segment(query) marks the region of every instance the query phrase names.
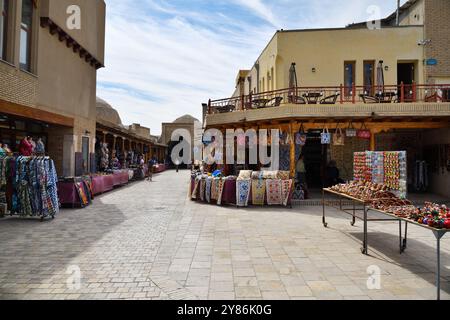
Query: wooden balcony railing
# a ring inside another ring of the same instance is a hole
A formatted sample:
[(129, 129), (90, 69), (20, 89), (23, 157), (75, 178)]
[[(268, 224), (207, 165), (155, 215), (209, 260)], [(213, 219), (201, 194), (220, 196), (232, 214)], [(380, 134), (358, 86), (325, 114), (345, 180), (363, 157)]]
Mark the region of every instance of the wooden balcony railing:
[(417, 84), (407, 85), (403, 83), (399, 85), (385, 85), (382, 89), (375, 86), (345, 86), (341, 85), (337, 87), (324, 86), (322, 87), (300, 87), (283, 89), (217, 100), (209, 100), (208, 105), (208, 114), (213, 114), (234, 112), (238, 111), (280, 107), (285, 104), (294, 104), (298, 105), (315, 104), (328, 105), (343, 104), (400, 103), (433, 103), (450, 102), (450, 84), (446, 85), (421, 85)]

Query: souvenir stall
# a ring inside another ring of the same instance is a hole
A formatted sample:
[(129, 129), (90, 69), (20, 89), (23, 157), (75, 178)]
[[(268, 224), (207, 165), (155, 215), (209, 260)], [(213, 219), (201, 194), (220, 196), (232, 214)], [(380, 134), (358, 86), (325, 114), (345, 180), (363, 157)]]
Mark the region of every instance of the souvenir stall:
[[(440, 299), (441, 259), (440, 241), (450, 230), (450, 210), (447, 206), (426, 202), (423, 207), (416, 207), (413, 202), (407, 199), (407, 152), (364, 152), (354, 154), (354, 181), (323, 189), (323, 225), (329, 227), (326, 219), (327, 205), (353, 217), (350, 224), (355, 225), (357, 220), (363, 221), (363, 241), (362, 254), (369, 254), (368, 226), (369, 222), (397, 222), (399, 226), (399, 250), (401, 255), (407, 248), (408, 230), (409, 225), (423, 227), (432, 232), (436, 239), (436, 251), (437, 255), (436, 276), (437, 298)], [(423, 165), (419, 164), (418, 169), (423, 170)], [(325, 196), (332, 196), (332, 200)]]
[(359, 152), (354, 154), (354, 180), (357, 181), (371, 182), (381, 184), (383, 184), (401, 198), (406, 198), (407, 196), (408, 181), (407, 176), (407, 156), (406, 152)]
[(10, 156), (0, 157), (0, 216), (6, 215), (24, 217), (35, 217), (43, 219), (48, 218), (54, 218), (59, 212), (60, 204), (57, 187), (57, 174), (53, 160), (48, 157), (26, 157), (20, 156), (16, 157)]
[(293, 181), (290, 177), (289, 171), (255, 171), (241, 170), (238, 177), (232, 176), (224, 177), (220, 175), (220, 170), (211, 175), (193, 173), (191, 182), (190, 191), (192, 200), (204, 202), (219, 205), (234, 205), (238, 207), (257, 206), (291, 206), (293, 190)]

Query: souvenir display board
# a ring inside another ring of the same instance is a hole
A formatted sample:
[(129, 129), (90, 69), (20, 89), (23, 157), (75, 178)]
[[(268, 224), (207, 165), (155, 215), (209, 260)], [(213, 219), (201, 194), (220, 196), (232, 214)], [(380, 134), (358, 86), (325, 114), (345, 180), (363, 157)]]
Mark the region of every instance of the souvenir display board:
[(370, 182), (385, 185), (388, 189), (392, 191), (399, 197), (403, 199), (407, 197), (407, 154), (405, 151), (387, 152), (359, 152), (354, 154), (354, 180), (357, 181)]

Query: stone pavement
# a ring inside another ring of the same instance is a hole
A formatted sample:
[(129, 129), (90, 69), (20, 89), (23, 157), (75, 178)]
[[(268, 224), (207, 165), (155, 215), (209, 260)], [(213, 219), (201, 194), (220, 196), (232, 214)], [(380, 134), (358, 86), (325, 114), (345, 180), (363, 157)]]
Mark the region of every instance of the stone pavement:
[[(436, 294), (434, 285), (435, 243), (432, 233), (417, 227), (410, 227), (408, 251), (401, 256), (398, 251), (398, 223), (370, 223), (369, 229), (370, 258), (360, 253), (362, 230), (361, 222), (351, 228), (348, 217), (330, 209), (329, 228), (325, 230), (321, 223), (321, 207), (283, 208), (257, 208), (239, 209), (213, 206), (191, 202), (187, 198), (189, 172), (168, 172), (155, 176), (155, 182), (138, 182), (96, 198), (92, 206), (79, 210), (65, 210), (53, 221), (44, 222), (7, 218), (0, 220), (0, 299), (263, 299), (434, 299)], [(443, 299), (450, 299), (450, 239), (444, 239), (442, 245), (443, 279)], [(381, 290), (369, 290), (367, 286), (369, 266), (376, 266), (381, 272)]]

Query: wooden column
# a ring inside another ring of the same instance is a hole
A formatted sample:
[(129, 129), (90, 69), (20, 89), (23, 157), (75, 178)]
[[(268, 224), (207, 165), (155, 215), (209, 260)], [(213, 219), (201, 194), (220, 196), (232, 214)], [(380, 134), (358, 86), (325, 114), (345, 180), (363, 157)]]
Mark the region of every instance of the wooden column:
[(107, 132), (103, 131), (103, 143), (106, 143), (106, 138)]
[(371, 132), (370, 147), (370, 151), (376, 151), (376, 134), (377, 130), (372, 129), (370, 130)]
[(291, 136), (290, 151), (290, 173), (292, 178), (295, 178), (296, 164), (296, 154), (295, 135), (295, 127), (294, 122), (290, 121), (292, 122), (289, 125), (289, 132)]

